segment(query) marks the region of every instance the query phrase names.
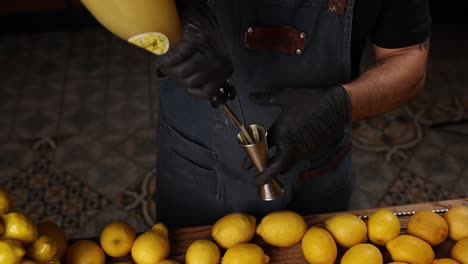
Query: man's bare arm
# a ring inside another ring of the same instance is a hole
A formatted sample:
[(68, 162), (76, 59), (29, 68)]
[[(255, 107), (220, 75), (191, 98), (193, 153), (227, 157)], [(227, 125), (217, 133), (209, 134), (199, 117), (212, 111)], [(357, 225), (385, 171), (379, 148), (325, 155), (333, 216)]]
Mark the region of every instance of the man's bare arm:
[(420, 44), (404, 48), (396, 49), (385, 49), (374, 45), (374, 52), (376, 60), (376, 64), (352, 82), (344, 86), (349, 95), (351, 100), (352, 116), (353, 121), (372, 117), (392, 110), (404, 104), (417, 95), (422, 90), (425, 80), (429, 46), (429, 39)]

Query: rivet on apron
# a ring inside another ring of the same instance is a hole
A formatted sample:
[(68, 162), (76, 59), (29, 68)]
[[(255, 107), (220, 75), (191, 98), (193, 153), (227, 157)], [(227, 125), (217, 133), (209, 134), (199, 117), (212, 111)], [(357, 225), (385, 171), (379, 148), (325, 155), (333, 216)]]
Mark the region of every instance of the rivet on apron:
[(305, 32), (301, 32), (300, 34), (300, 38), (304, 39), (305, 37), (306, 39), (306, 33)]
[(335, 12), (341, 7), (341, 3), (339, 2), (335, 2), (332, 6), (332, 11)]
[(248, 33), (252, 33), (253, 32), (253, 28), (251, 27), (250, 26), (247, 30)]
[(296, 55), (300, 55), (304, 52), (300, 49), (297, 49), (296, 51)]

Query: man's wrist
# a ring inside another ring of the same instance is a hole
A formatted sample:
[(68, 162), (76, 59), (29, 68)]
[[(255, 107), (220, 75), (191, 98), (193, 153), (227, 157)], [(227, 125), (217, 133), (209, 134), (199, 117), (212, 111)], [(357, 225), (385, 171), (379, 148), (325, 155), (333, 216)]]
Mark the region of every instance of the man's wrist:
[(352, 83), (347, 83), (349, 84), (342, 85), (343, 89), (344, 89), (348, 96), (349, 103), (350, 121), (350, 122), (355, 121), (355, 117), (353, 115), (353, 110), (356, 104), (353, 96), (353, 87)]
[(348, 109), (349, 114), (348, 118), (348, 122), (352, 122), (353, 120), (353, 104), (352, 89), (350, 89), (349, 84), (346, 84), (341, 86), (345, 94), (347, 107)]

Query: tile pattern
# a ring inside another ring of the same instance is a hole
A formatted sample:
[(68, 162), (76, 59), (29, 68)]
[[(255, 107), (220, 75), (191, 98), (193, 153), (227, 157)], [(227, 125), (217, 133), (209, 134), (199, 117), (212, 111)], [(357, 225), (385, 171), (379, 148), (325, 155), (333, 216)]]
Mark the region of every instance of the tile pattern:
[(5, 139), (9, 137), (11, 129), (11, 124), (13, 120), (13, 116), (11, 112), (0, 112), (0, 137), (1, 139)]
[[(129, 223), (139, 232), (146, 230), (155, 223), (155, 207), (153, 198), (155, 187), (155, 170), (149, 170), (146, 174), (142, 169), (116, 152), (104, 147), (91, 137), (82, 136), (69, 138), (62, 141), (55, 141), (49, 137), (36, 141), (32, 141), (30, 149), (21, 144), (6, 143), (1, 153), (5, 155), (0, 165), (2, 174), (0, 180), (0, 185), (6, 188), (14, 199), (14, 207), (31, 216), (35, 222), (50, 220), (59, 224), (70, 237), (89, 237), (98, 235), (103, 226), (111, 221), (121, 220)], [(7, 169), (10, 164), (15, 168), (25, 168), (20, 171)], [(22, 154), (24, 161), (17, 157)], [(143, 176), (140, 180), (136, 175)]]
[(33, 111), (39, 109), (54, 109), (58, 112), (57, 108), (61, 103), (63, 88), (62, 90), (63, 83), (57, 82), (49, 82), (45, 83), (37, 82), (28, 83), (24, 87), (22, 91), (21, 105), (20, 106), (25, 112), (29, 111)]
[(140, 215), (144, 219), (144, 223), (148, 226), (153, 226), (156, 222), (156, 206), (155, 202), (153, 198), (155, 193), (156, 187), (156, 172), (154, 169), (148, 172), (147, 172), (140, 186), (136, 186), (135, 188), (128, 189), (124, 192), (123, 203), (125, 210), (132, 212), (136, 215)]
[(151, 116), (149, 105), (147, 102), (129, 101), (123, 101), (118, 104), (114, 104), (110, 106), (108, 114), (107, 123), (107, 129), (111, 131), (118, 131), (130, 133), (135, 131), (137, 129), (143, 128), (147, 128), (150, 122)]
[(449, 152), (429, 144), (419, 145), (414, 151), (414, 155), (409, 162), (408, 166), (413, 172), (441, 185), (445, 186), (448, 190), (452, 190), (455, 185), (465, 166), (466, 160), (460, 157), (454, 156)]
[(454, 191), (461, 194), (466, 194), (466, 193), (468, 189), (468, 165), (463, 171), (457, 180), (457, 184), (455, 186)]
[(86, 134), (91, 135), (99, 133), (105, 129), (105, 113), (103, 110), (104, 108), (102, 104), (74, 104), (68, 105), (63, 110), (57, 134), (63, 136), (69, 136)]
[(13, 129), (13, 138), (24, 139), (30, 139), (46, 137), (54, 136), (58, 125), (59, 115), (57, 109), (47, 109), (39, 108), (37, 109), (32, 109), (28, 110), (24, 109), (19, 113), (14, 122), (15, 125)]
[(97, 214), (89, 218), (80, 228), (79, 237), (84, 238), (96, 237), (96, 234), (100, 234), (104, 227), (108, 224), (113, 221), (123, 221), (128, 223), (134, 228), (136, 232), (143, 232), (149, 229), (149, 227), (142, 218), (140, 214), (133, 214), (132, 212), (128, 212), (117, 206), (111, 205), (104, 208)]
[(66, 82), (65, 89), (66, 93), (64, 101), (64, 105), (87, 104), (92, 104), (105, 105), (105, 98), (107, 90), (107, 84), (106, 79), (95, 78), (97, 79), (71, 79)]
[(354, 123), (353, 126), (352, 135), (353, 144), (356, 148), (368, 151), (377, 152), (384, 152), (386, 155), (386, 160), (391, 160), (395, 156), (399, 156), (407, 160), (407, 155), (404, 150), (415, 146), (422, 140), (422, 129), (420, 124), (411, 116), (411, 112), (405, 107), (400, 108), (384, 115)]
[(402, 205), (414, 203), (419, 203), (433, 201), (452, 199), (460, 198), (465, 196), (458, 193), (450, 191), (440, 185), (434, 183), (418, 175), (408, 171), (402, 171), (394, 183), (380, 202), (378, 206), (389, 206)]
[(27, 146), (20, 142), (7, 140), (0, 140), (0, 181), (7, 180), (11, 178), (21, 170), (29, 166), (34, 162), (35, 156), (33, 150)]
[(138, 74), (117, 75), (110, 80), (109, 89), (109, 101), (114, 102), (134, 101), (144, 103), (148, 102), (149, 82), (148, 73)]
[(116, 152), (111, 151), (107, 153), (89, 169), (85, 175), (87, 183), (102, 194), (104, 195), (115, 204), (122, 205), (123, 193), (127, 188), (131, 188), (139, 184), (144, 176), (145, 170), (133, 162), (123, 157)]
[(49, 160), (44, 158), (40, 158), (20, 173), (16, 175), (6, 182), (2, 182), (2, 186), (6, 186), (14, 200), (14, 206), (30, 216), (37, 222), (52, 220), (62, 227), (67, 234), (72, 235), (79, 230), (82, 225), (91, 217), (98, 213), (110, 203), (100, 194), (78, 179)]
[(137, 131), (132, 135), (118, 148), (125, 157), (131, 160), (143, 167), (150, 169), (154, 168), (156, 161), (156, 142), (155, 133), (154, 129), (143, 129)]
[[(63, 141), (59, 143), (55, 151), (55, 158), (56, 162), (78, 177), (86, 177), (88, 171), (94, 163), (101, 159), (105, 154), (104, 147), (92, 138), (88, 136), (79, 136), (75, 137), (72, 137)], [(81, 179), (86, 181), (86, 178)]]
[(399, 172), (399, 168), (390, 162), (386, 161), (382, 153), (376, 154), (367, 151), (363, 151), (356, 148), (353, 151), (353, 165), (354, 165), (357, 177), (356, 186), (358, 190), (364, 192), (371, 204), (376, 204), (376, 201), (378, 201), (391, 185)]
[(3, 77), (0, 77), (3, 80), (0, 80), (0, 111), (5, 112), (10, 111), (14, 111), (15, 108), (19, 99), (20, 93), (21, 90), (23, 86), (21, 82), (20, 81), (16, 81), (12, 83), (8, 83), (8, 80), (3, 79)]

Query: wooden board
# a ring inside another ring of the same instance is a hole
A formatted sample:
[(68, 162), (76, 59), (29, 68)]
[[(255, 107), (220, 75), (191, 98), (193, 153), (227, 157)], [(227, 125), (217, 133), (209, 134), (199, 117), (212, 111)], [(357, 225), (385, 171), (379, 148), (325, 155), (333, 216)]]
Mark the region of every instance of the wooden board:
[[(198, 239), (211, 239), (211, 226), (204, 226), (200, 227), (185, 228), (170, 230), (171, 250), (171, 259), (177, 260), (183, 264), (185, 253), (189, 245), (194, 241)], [(271, 246), (265, 243), (260, 237), (256, 236), (252, 242), (261, 246), (270, 259), (270, 264), (298, 264), (307, 263), (302, 253), (301, 244), (299, 243), (291, 247), (285, 248), (279, 248)], [(451, 200), (425, 203), (391, 207), (386, 207), (396, 213), (403, 212), (415, 212), (423, 210), (442, 210), (447, 209), (456, 205), (468, 205), (468, 198)], [(316, 226), (322, 226), (327, 219), (337, 213), (324, 214), (305, 216), (305, 219), (309, 227)], [(449, 257), (450, 250), (455, 242), (448, 239), (443, 244), (433, 249), (436, 253), (436, 257)], [(129, 256), (124, 258), (116, 259), (108, 258), (106, 262), (114, 264), (127, 264), (134, 263)], [(349, 211), (346, 213), (352, 213), (361, 216), (368, 216), (378, 208), (365, 210)], [(399, 216), (402, 228), (402, 232), (405, 234), (409, 216)], [(389, 256), (384, 247), (380, 247), (384, 257), (384, 263), (390, 262)], [(340, 256), (344, 253), (345, 249), (339, 248)], [(339, 263), (339, 256), (336, 263)]]

